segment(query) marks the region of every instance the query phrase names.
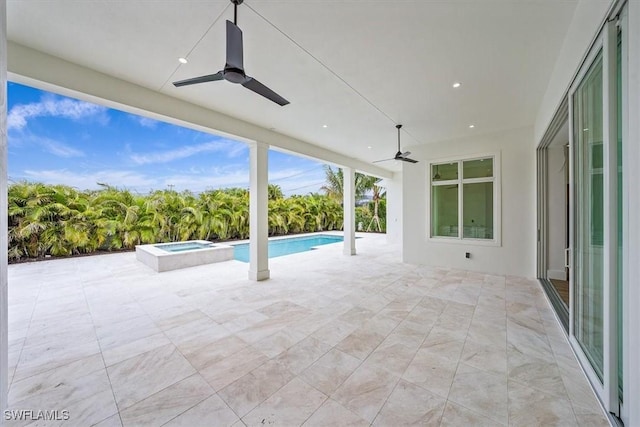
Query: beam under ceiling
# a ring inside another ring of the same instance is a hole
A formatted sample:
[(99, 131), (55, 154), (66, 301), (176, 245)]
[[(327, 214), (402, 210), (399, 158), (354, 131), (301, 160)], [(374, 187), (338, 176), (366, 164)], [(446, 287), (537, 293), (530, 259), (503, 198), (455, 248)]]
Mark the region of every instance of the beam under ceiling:
[(392, 178), (393, 172), (354, 158), (349, 157), (295, 138), (290, 137), (237, 118), (171, 97), (153, 90), (129, 82), (58, 58), (10, 41), (7, 47), (7, 63), (10, 80), (113, 108), (205, 132), (212, 133), (246, 142), (257, 141), (265, 143), (274, 148), (295, 153), (339, 166), (349, 167), (361, 172), (382, 178)]

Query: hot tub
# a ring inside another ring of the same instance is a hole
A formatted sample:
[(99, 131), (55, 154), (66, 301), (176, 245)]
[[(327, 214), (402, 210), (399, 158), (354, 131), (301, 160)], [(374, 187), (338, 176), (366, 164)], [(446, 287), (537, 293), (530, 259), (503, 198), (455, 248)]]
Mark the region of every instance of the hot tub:
[(158, 272), (161, 272), (207, 264), (230, 260), (234, 258), (234, 250), (232, 246), (212, 243), (207, 241), (196, 240), (182, 242), (141, 245), (136, 246), (136, 259), (146, 265)]

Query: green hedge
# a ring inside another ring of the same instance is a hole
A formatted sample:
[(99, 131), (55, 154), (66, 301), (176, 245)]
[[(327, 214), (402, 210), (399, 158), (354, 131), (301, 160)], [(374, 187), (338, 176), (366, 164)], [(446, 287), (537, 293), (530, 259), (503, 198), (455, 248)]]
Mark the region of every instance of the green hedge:
[[(139, 244), (180, 241), (195, 239), (214, 241), (249, 238), (249, 195), (246, 189), (230, 189), (207, 191), (199, 194), (162, 190), (142, 195), (104, 185), (102, 189), (94, 191), (80, 191), (64, 185), (47, 185), (39, 183), (19, 182), (9, 186), (9, 258), (14, 261), (26, 258), (41, 258), (47, 256), (63, 256), (100, 251), (131, 249)], [(274, 235), (342, 229), (343, 211), (339, 202), (324, 195), (314, 194), (284, 198), (276, 185), (269, 187), (269, 233)]]

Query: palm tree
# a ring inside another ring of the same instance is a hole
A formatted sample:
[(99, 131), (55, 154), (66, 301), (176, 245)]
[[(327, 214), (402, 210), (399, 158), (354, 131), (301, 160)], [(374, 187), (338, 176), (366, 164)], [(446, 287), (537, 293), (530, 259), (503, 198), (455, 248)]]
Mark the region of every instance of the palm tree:
[[(325, 193), (328, 196), (341, 201), (343, 198), (344, 178), (343, 171), (340, 167), (335, 170), (329, 165), (324, 166), (326, 183), (321, 188)], [(363, 199), (367, 192), (371, 190), (373, 183), (379, 180), (376, 178), (356, 172), (354, 185), (355, 189), (355, 197), (356, 201)]]
[(378, 232), (383, 232), (382, 227), (380, 223), (379, 213), (379, 209), (380, 201), (386, 194), (386, 190), (380, 186), (376, 185), (380, 180), (376, 180), (376, 182), (372, 184), (372, 191), (373, 195), (372, 199), (374, 206), (374, 212), (373, 217), (366, 230), (367, 231), (371, 231), (371, 226), (375, 223), (378, 229)]
[(275, 184), (268, 184), (268, 200), (273, 200), (284, 199), (284, 195), (280, 186)]
[[(80, 191), (68, 186), (21, 182), (9, 186), (9, 257), (13, 260), (25, 257), (42, 257), (47, 254), (62, 256), (106, 250), (128, 249), (140, 244), (193, 239), (220, 240), (247, 238), (249, 234), (249, 193), (246, 189), (236, 188), (203, 192), (197, 197), (190, 193), (167, 190), (156, 191), (146, 195), (139, 195), (104, 184), (100, 190)], [(285, 198), (278, 186), (271, 184), (269, 206), (269, 234), (284, 234), (338, 229), (343, 225), (341, 199), (319, 194), (313, 194)]]
[(13, 256), (19, 257), (23, 255), (30, 257), (39, 257), (46, 253), (46, 243), (41, 240), (41, 236), (57, 213), (52, 205), (53, 190), (43, 184), (22, 182), (11, 186), (8, 193), (9, 239), (19, 248), (11, 252)]
[(343, 185), (344, 179), (343, 174), (343, 170), (338, 167), (335, 171), (330, 165), (325, 165), (324, 168), (325, 174), (325, 178), (326, 182), (320, 189), (325, 192), (326, 195), (335, 199), (342, 200), (343, 198)]

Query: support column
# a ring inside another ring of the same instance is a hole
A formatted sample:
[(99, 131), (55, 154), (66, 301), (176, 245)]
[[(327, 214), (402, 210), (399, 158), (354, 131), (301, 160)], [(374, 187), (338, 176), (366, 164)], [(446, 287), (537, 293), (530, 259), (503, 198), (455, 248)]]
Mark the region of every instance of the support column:
[(623, 335), (623, 373), (624, 403), (627, 414), (624, 425), (633, 426), (640, 425), (640, 374), (640, 359), (638, 355), (640, 348), (640, 309), (640, 287), (637, 282), (640, 275), (640, 219), (638, 215), (640, 208), (640, 192), (636, 189), (640, 178), (640, 123), (638, 119), (640, 112), (640, 2), (631, 1), (627, 3), (628, 9), (628, 67), (627, 90), (622, 92), (627, 94), (628, 111), (623, 113), (623, 123), (627, 123), (628, 133), (623, 136), (624, 153), (623, 166), (623, 190), (626, 203), (623, 208), (624, 221), (627, 225), (623, 241), (623, 281), (623, 313), (624, 317)]
[(8, 264), (7, 255), (8, 239), (7, 182), (8, 178), (7, 163), (7, 71), (6, 2), (0, 0), (0, 411), (4, 411), (8, 404), (8, 283), (7, 270)]
[(250, 249), (250, 258), (249, 279), (256, 281), (267, 280), (270, 276), (268, 265), (268, 145), (258, 142), (250, 143), (250, 241), (249, 245)]
[(344, 229), (344, 242), (343, 253), (346, 255), (356, 255), (355, 238), (355, 171), (351, 168), (342, 168), (343, 174), (343, 207)]

